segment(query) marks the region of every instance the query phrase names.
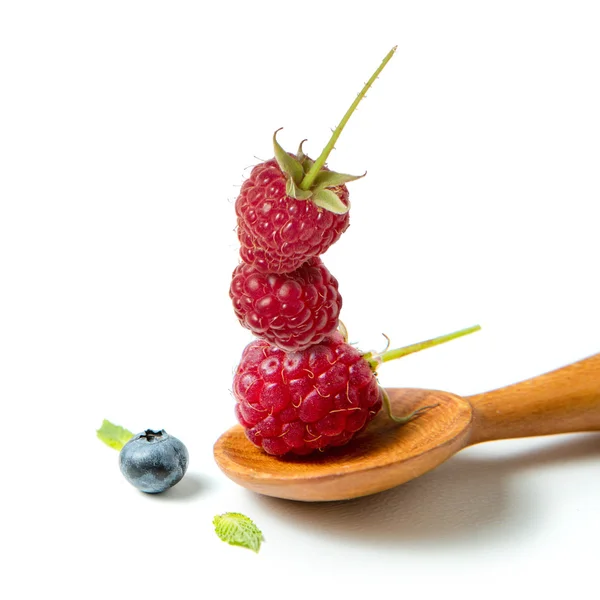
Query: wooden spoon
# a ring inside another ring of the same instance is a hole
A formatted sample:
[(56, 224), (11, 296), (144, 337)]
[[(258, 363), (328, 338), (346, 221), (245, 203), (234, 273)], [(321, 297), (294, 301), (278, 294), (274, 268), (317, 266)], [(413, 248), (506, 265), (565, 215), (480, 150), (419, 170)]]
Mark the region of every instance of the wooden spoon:
[(365, 430), (347, 445), (313, 456), (291, 459), (280, 459), (268, 455), (248, 441), (241, 426), (235, 426), (221, 436), (214, 446), (215, 460), (224, 473), (235, 482), (260, 494), (301, 501), (330, 501), (348, 499), (372, 494), (389, 489), (426, 473), (469, 445), (492, 440), (600, 430), (600, 353), (568, 366), (507, 387), (465, 398), (447, 392), (421, 389), (388, 389), (394, 414), (402, 414), (426, 405), (439, 404), (401, 427), (390, 420), (382, 411)]

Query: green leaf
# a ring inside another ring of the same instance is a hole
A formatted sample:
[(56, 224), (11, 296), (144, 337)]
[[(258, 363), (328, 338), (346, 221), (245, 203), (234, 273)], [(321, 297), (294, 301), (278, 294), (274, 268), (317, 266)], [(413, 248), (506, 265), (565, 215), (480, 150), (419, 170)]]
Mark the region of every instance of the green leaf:
[(101, 427), (97, 431), (97, 437), (106, 444), (112, 448), (120, 451), (125, 444), (132, 438), (134, 434), (121, 426), (115, 425), (105, 419), (102, 423)]
[(336, 214), (345, 214), (350, 209), (349, 205), (344, 204), (338, 196), (332, 191), (328, 189), (318, 189), (310, 200), (317, 206), (330, 211)]
[(303, 144), (308, 140), (302, 140), (299, 145), (296, 157), (299, 163), (301, 164), (304, 174), (308, 172), (314, 163), (314, 161), (309, 158), (303, 151)]
[(304, 171), (301, 164), (283, 149), (276, 140), (276, 136), (279, 130), (277, 130), (273, 135), (273, 140), (275, 156), (277, 162), (284, 174), (299, 184), (304, 176)]
[(235, 546), (241, 546), (249, 549), (257, 553), (264, 538), (262, 533), (249, 517), (239, 513), (229, 512), (214, 517), (213, 522), (217, 536), (223, 541)]
[(307, 140), (305, 139), (300, 142), (298, 150), (296, 156), (297, 156), (297, 160), (302, 164), (306, 156), (303, 151), (303, 145)]
[(311, 159), (305, 156), (302, 160), (301, 162), (304, 173), (307, 173), (310, 169), (314, 163), (315, 162)]
[(286, 194), (291, 197), (298, 200), (306, 200), (312, 197), (313, 193), (312, 191), (308, 190), (307, 191), (300, 189), (293, 179), (288, 179), (286, 183)]
[(304, 173), (308, 173), (309, 172), (311, 167), (315, 164), (315, 161), (305, 156), (300, 162), (302, 165), (302, 169), (304, 169)]
[(329, 171), (321, 171), (316, 175), (312, 188), (312, 189), (333, 187), (357, 180), (365, 176), (366, 172), (363, 175), (357, 176)]

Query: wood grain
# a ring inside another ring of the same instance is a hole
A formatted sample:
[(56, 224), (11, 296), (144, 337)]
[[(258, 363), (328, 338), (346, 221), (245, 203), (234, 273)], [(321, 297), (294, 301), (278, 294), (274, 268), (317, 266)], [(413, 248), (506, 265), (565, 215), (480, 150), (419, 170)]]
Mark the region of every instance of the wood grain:
[(513, 385), (467, 398), (473, 407), (474, 417), (470, 443), (472, 444), (490, 440), (600, 430), (600, 353), (567, 366)]

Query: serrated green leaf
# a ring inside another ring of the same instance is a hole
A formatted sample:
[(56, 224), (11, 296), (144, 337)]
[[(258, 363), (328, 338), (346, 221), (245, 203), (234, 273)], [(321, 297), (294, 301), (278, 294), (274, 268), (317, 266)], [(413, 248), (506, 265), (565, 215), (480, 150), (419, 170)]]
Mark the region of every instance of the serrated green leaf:
[(257, 553), (264, 538), (262, 533), (250, 518), (240, 513), (229, 512), (214, 517), (213, 522), (217, 536), (223, 541), (235, 546), (239, 546), (247, 548)]
[(367, 173), (357, 176), (329, 171), (322, 171), (317, 174), (313, 183), (313, 189), (318, 188), (325, 188), (338, 186), (364, 177)]
[(309, 190), (303, 190), (299, 188), (296, 184), (293, 179), (288, 179), (286, 183), (286, 194), (289, 196), (298, 200), (306, 200), (312, 197), (313, 192)]
[(277, 163), (284, 174), (299, 184), (304, 175), (304, 172), (301, 164), (281, 147), (277, 141), (276, 137), (278, 130), (273, 135), (273, 140), (275, 156)]
[(128, 430), (120, 426), (114, 424), (105, 419), (102, 423), (101, 427), (97, 431), (97, 437), (106, 444), (112, 448), (120, 451), (125, 444), (132, 438), (134, 434)]
[(311, 199), (314, 203), (317, 206), (330, 211), (336, 214), (345, 214), (349, 209), (349, 205), (344, 204), (340, 198), (332, 191), (328, 189), (319, 189), (314, 194)]

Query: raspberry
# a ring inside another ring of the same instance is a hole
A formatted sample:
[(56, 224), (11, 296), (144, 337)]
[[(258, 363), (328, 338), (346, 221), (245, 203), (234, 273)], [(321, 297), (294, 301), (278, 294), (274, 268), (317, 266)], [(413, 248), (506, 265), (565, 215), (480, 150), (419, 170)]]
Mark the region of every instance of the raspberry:
[(280, 456), (288, 454), (305, 455), (315, 451), (345, 444), (361, 431), (382, 407), (382, 394), (372, 368), (358, 350), (346, 343), (341, 335), (337, 332), (325, 341), (302, 351), (287, 353), (264, 340), (257, 340), (246, 346), (234, 377), (234, 395), (236, 399), (236, 415), (249, 440), (269, 454)]
[[(341, 235), (349, 227), (349, 213), (338, 214), (317, 206), (311, 199), (295, 199), (286, 193), (286, 176), (275, 158), (254, 167), (249, 178), (243, 184), (235, 205), (240, 245), (240, 254), (243, 261), (254, 266), (259, 272), (284, 273), (294, 271), (310, 258), (324, 253)], [(329, 188), (347, 209), (349, 205), (347, 188), (344, 184)]]
[(363, 177), (330, 171), (325, 164), (339, 137), (358, 105), (396, 50), (395, 46), (386, 56), (348, 109), (317, 159), (313, 160), (304, 154), (301, 142), (296, 155), (286, 152), (276, 140), (277, 130), (273, 136), (274, 158), (255, 166), (248, 178), (244, 183), (235, 204), (237, 219), (237, 230), (242, 260), (264, 273), (284, 273), (294, 271), (310, 258), (321, 255), (334, 243), (349, 226), (349, 194), (345, 184)]
[(230, 296), (233, 302), (235, 312), (241, 324), (259, 337), (265, 339), (286, 351), (304, 350), (310, 346), (321, 342), (328, 336), (335, 332), (338, 326), (338, 318), (342, 304), (342, 298), (338, 291), (338, 283), (319, 258), (315, 257), (305, 263), (294, 272), (282, 274), (262, 274), (253, 266), (242, 263), (234, 270), (230, 290)]

